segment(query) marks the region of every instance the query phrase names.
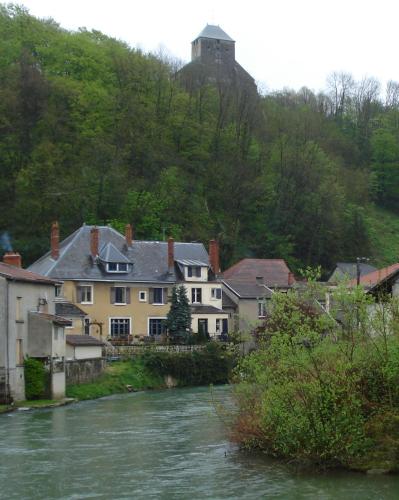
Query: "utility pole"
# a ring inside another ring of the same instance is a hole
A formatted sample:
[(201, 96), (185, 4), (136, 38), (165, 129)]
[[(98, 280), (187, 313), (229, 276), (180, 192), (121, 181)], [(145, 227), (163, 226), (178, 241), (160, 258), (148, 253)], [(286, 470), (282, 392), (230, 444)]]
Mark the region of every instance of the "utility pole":
[(363, 262), (368, 262), (370, 259), (366, 257), (357, 257), (356, 260), (356, 268), (357, 282), (357, 286), (359, 286), (360, 282), (361, 272), (360, 267), (360, 263)]

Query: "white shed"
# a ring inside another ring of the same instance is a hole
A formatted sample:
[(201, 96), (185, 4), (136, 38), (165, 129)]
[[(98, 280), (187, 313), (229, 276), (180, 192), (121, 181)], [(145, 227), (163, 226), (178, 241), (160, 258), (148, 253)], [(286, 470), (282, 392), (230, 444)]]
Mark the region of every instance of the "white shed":
[(103, 343), (97, 339), (91, 336), (87, 335), (66, 335), (66, 356), (67, 360), (72, 360), (93, 359), (102, 357), (102, 351)]

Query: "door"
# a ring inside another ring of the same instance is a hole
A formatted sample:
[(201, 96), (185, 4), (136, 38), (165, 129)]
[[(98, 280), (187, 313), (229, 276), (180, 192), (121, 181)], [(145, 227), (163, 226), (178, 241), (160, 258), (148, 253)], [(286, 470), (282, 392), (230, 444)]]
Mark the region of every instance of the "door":
[(208, 338), (209, 338), (208, 329), (208, 319), (198, 319), (198, 333), (202, 336)]

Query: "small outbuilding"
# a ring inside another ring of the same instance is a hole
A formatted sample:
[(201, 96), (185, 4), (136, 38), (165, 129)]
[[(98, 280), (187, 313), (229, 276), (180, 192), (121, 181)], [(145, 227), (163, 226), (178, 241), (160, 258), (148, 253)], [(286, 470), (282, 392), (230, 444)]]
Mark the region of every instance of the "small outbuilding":
[(67, 360), (73, 360), (94, 359), (102, 357), (102, 351), (103, 343), (97, 339), (91, 336), (87, 335), (66, 335), (66, 356)]

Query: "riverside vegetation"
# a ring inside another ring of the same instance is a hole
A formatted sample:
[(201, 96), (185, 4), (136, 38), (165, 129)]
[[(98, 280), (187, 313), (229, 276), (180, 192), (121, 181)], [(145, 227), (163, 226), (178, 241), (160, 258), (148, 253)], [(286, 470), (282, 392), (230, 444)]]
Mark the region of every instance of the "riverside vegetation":
[(308, 89), (275, 91), (249, 99), (245, 92), (234, 93), (231, 86), (203, 84), (200, 88), (183, 89), (177, 72), (181, 64), (161, 54), (145, 54), (96, 30), (70, 32), (61, 28), (55, 21), (34, 19), (23, 7), (1, 5), (0, 10), (0, 194), (1, 201), (0, 232), (7, 231), (28, 265), (48, 249), (48, 228), (54, 219), (60, 220), (61, 236), (70, 234), (84, 222), (95, 224), (111, 223), (119, 230), (126, 222), (133, 222), (137, 239), (162, 239), (164, 232), (182, 241), (206, 241), (217, 235), (221, 244), (221, 257), (224, 268), (244, 256), (285, 258), (292, 269), (316, 264), (330, 270), (338, 260), (350, 260), (361, 254), (373, 257), (377, 264), (390, 264), (399, 245), (398, 233), (391, 230), (398, 222), (399, 205), (399, 83), (388, 83), (386, 98), (382, 98), (378, 81), (370, 77), (357, 82), (348, 74), (331, 74), (325, 90), (316, 94)]
[(330, 316), (321, 311), (315, 301), (313, 286), (305, 296), (294, 291), (287, 294), (274, 293), (272, 309), (262, 328), (258, 330), (260, 348), (242, 360), (237, 371), (237, 386), (235, 392), (238, 411), (232, 426), (233, 439), (245, 447), (260, 449), (273, 456), (280, 457), (303, 464), (316, 464), (322, 467), (342, 467), (366, 471), (399, 471), (399, 299), (386, 298), (377, 304), (359, 288), (349, 291), (343, 286), (338, 288), (333, 297), (334, 310)]
[(97, 398), (117, 393), (127, 392), (127, 385), (133, 390), (156, 389), (166, 388), (165, 377), (169, 376), (173, 378), (178, 387), (228, 383), (232, 370), (235, 364), (235, 354), (221, 346), (210, 342), (200, 351), (184, 353), (150, 352), (130, 359), (109, 364), (104, 373), (98, 380), (92, 383), (71, 385), (67, 387), (67, 396), (81, 400)]

